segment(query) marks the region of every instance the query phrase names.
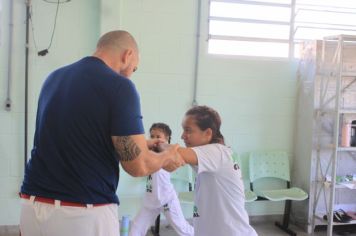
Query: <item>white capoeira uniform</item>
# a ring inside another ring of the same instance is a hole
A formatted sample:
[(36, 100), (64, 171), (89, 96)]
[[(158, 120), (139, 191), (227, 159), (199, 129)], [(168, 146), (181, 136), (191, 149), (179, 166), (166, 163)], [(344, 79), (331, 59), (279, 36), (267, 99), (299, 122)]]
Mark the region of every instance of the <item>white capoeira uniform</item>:
[(230, 148), (220, 144), (209, 144), (207, 145), (192, 148), (196, 153), (198, 161), (198, 165), (193, 167), (197, 174), (196, 179), (193, 219), (194, 229), (195, 236), (257, 236), (257, 232), (249, 225), (249, 217), (245, 209), (244, 187), (241, 175), (241, 171), (237, 163), (234, 162), (231, 156), (233, 151)]
[(143, 206), (133, 220), (130, 229), (129, 236), (145, 236), (149, 228), (154, 222), (157, 216), (162, 212), (163, 212), (168, 222), (180, 236), (193, 236), (194, 232), (193, 228), (186, 220), (182, 212), (179, 200), (172, 184), (170, 181), (170, 173), (162, 169), (147, 177), (146, 193), (145, 193), (143, 201)]

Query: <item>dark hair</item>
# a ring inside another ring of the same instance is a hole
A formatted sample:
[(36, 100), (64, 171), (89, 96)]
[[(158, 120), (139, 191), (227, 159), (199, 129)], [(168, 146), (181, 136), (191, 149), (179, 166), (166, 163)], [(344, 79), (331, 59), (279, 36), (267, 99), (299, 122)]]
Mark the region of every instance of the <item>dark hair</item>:
[(172, 132), (170, 128), (167, 124), (163, 123), (153, 123), (149, 131), (151, 132), (154, 129), (159, 129), (164, 133), (167, 138), (168, 136), (168, 143), (172, 142), (171, 141), (171, 136)]
[(202, 130), (204, 131), (209, 128), (212, 130), (212, 138), (210, 142), (210, 143), (214, 143), (225, 144), (224, 142), (224, 138), (220, 131), (221, 121), (221, 119), (217, 111), (207, 106), (195, 106), (187, 111), (185, 114), (187, 116), (192, 116), (195, 120), (196, 125)]

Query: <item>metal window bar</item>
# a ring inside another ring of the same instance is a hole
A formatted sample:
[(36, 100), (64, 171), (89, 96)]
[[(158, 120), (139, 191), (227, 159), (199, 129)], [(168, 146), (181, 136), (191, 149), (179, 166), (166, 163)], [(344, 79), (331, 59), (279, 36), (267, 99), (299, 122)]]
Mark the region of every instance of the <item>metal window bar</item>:
[(251, 19), (241, 18), (223, 17), (210, 16), (209, 19), (210, 20), (222, 21), (231, 22), (251, 23), (265, 24), (278, 25), (290, 25), (290, 23), (286, 21), (275, 21), (261, 20)]
[[(350, 31), (351, 30), (355, 29), (356, 28), (356, 24), (352, 25), (342, 24), (324, 23), (311, 22), (305, 21), (297, 21), (294, 23), (303, 24), (309, 25), (307, 24), (314, 25), (322, 25), (333, 26), (350, 27)], [(335, 28), (333, 29), (345, 30), (345, 31), (349, 30), (349, 28)], [(301, 26), (302, 27), (303, 27), (303, 25)], [(296, 26), (299, 27), (300, 27), (300, 26)], [(306, 27), (308, 26), (304, 26), (305, 27)]]
[(211, 0), (211, 2), (217, 2), (232, 3), (236, 3), (250, 5), (258, 5), (267, 6), (284, 7), (291, 7), (291, 4), (276, 3), (272, 2), (265, 2), (255, 1), (237, 0)]
[(296, 0), (292, 0), (291, 3), (290, 12), (291, 10), (290, 19), (290, 24), (289, 41), (289, 49), (288, 56), (291, 60), (294, 56), (294, 46), (295, 48), (294, 39), (295, 35), (294, 30), (295, 20), (296, 16), (295, 5)]
[(340, 9), (349, 9), (356, 10), (356, 8), (352, 7), (342, 7), (334, 5), (325, 5), (311, 4), (301, 3), (297, 3), (298, 6), (314, 7), (323, 7), (327, 8), (331, 7), (329, 8)]
[(225, 40), (236, 41), (242, 41), (259, 42), (266, 42), (283, 43), (289, 43), (289, 40), (287, 39), (276, 39), (264, 38), (248, 37), (234, 36), (216, 35), (209, 35), (209, 39)]
[[(298, 11), (297, 9), (297, 13), (300, 13), (298, 12), (302, 10), (306, 11), (321, 12), (335, 13), (350, 14), (352, 15), (356, 13), (352, 12), (346, 11), (340, 11), (326, 10), (320, 9), (304, 8), (298, 8), (297, 6)], [(350, 8), (356, 11), (356, 8), (354, 9), (355, 8)], [(344, 9), (349, 9), (347, 8), (341, 8)]]
[[(295, 33), (296, 35), (297, 29), (303, 28), (310, 29), (317, 29), (332, 30), (346, 31), (350, 32), (353, 31), (351, 32), (356, 32), (356, 29), (348, 29), (342, 28), (344, 29), (338, 28), (324, 27), (320, 27), (304, 26), (297, 26), (295, 30), (294, 31), (294, 35)], [(300, 39), (295, 39), (299, 41), (303, 40), (305, 40), (307, 39), (303, 39), (299, 38)]]

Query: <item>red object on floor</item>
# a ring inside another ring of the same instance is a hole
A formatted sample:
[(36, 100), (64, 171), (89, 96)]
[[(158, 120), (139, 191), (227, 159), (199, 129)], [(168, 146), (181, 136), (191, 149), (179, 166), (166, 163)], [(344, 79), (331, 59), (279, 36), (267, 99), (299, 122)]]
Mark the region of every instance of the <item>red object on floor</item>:
[(347, 216), (348, 215), (354, 220), (356, 220), (356, 212), (347, 212)]

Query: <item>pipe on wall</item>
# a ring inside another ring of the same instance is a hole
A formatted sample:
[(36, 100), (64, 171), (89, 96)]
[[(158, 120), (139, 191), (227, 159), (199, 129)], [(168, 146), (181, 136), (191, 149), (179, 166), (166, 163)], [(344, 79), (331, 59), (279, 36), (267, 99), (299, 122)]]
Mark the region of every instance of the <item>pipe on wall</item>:
[(28, 142), (28, 78), (29, 58), (29, 32), (30, 10), (31, 0), (26, 0), (26, 32), (25, 53), (25, 99), (24, 103), (25, 111), (24, 118), (25, 116), (24, 123), (25, 121), (24, 140), (24, 162), (25, 168), (27, 163)]
[(6, 111), (10, 111), (11, 109), (11, 92), (12, 72), (12, 65), (13, 37), (13, 14), (14, 16), (13, 7), (13, 1), (10, 1), (9, 4), (9, 36), (8, 41), (9, 39), (8, 48), (8, 59), (7, 61), (8, 63), (7, 88), (5, 104), (5, 109)]
[(198, 0), (197, 13), (197, 24), (196, 46), (195, 55), (194, 74), (194, 78), (193, 93), (193, 97), (192, 106), (194, 106), (198, 105), (197, 96), (198, 83), (199, 71), (199, 61), (200, 43), (200, 39), (201, 21), (201, 0)]

